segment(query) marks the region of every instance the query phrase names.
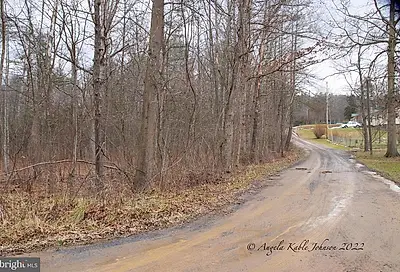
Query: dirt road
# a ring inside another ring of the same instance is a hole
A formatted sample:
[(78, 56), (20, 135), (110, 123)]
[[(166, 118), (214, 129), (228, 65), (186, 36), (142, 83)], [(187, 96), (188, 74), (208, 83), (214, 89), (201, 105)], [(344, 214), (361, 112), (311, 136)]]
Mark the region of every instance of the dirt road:
[(114, 272), (131, 271), (180, 271), (184, 272), (199, 271), (289, 271), (358, 271), (363, 272), (400, 271), (400, 188), (358, 164), (347, 153), (318, 146), (297, 140), (299, 144), (305, 146), (310, 152), (309, 158), (301, 164), (284, 171), (281, 175), (267, 181), (272, 184), (253, 197), (234, 212), (221, 218), (209, 221), (203, 219), (184, 227), (112, 243), (50, 253), (41, 253), (42, 271), (91, 271), (95, 272), (108, 271)]

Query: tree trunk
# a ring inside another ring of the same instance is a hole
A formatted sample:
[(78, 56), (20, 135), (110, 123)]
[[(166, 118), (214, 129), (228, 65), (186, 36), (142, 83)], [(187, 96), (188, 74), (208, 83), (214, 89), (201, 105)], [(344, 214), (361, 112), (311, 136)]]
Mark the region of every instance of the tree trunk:
[(298, 41), (297, 37), (298, 27), (297, 21), (292, 23), (292, 33), (291, 37), (292, 45), (291, 52), (293, 60), (292, 62), (291, 81), (291, 87), (290, 85), (291, 90), (288, 111), (287, 110), (288, 120), (288, 131), (286, 137), (285, 147), (285, 151), (288, 151), (290, 147), (291, 137), (292, 139), (293, 123), (293, 107), (296, 94), (296, 68), (297, 66), (296, 57), (298, 45)]
[(261, 109), (260, 100), (261, 80), (262, 68), (264, 60), (264, 49), (265, 45), (266, 31), (263, 31), (262, 36), (260, 43), (259, 56), (259, 61), (257, 69), (257, 76), (256, 81), (254, 87), (254, 101), (253, 126), (251, 135), (250, 154), (250, 160), (253, 162), (257, 162), (259, 159), (260, 148), (258, 143), (259, 139), (260, 130), (259, 126), (260, 120), (260, 113)]
[(358, 74), (360, 82), (360, 98), (361, 112), (362, 124), (364, 143), (364, 152), (366, 152), (369, 150), (369, 146), (368, 141), (369, 143), (369, 137), (367, 127), (367, 117), (365, 111), (365, 100), (364, 85), (364, 81), (361, 68), (361, 47), (360, 45), (358, 49), (357, 64)]
[(3, 109), (3, 164), (4, 162), (3, 169), (5, 174), (8, 174), (9, 155), (8, 130), (8, 107), (7, 94), (7, 90), (3, 90), (3, 82), (2, 84), (4, 65), (6, 53), (6, 26), (5, 5), (4, 0), (0, 0), (1, 24), (1, 36), (2, 40), (1, 45), (0, 73), (0, 93), (3, 93), (4, 96), (3, 101), (4, 102)]
[[(236, 88), (239, 58), (237, 48), (233, 53), (233, 64), (230, 66), (226, 64), (225, 77), (226, 77), (225, 84), (225, 92), (223, 102), (224, 100), (223, 124), (224, 140), (222, 148), (224, 166), (227, 171), (230, 171), (233, 165), (233, 161), (234, 155), (233, 156), (234, 138), (234, 109), (236, 105)], [(233, 24), (235, 13), (235, 0), (229, 2), (228, 9), (229, 17), (227, 25), (227, 47), (231, 46), (234, 41), (232, 41), (232, 36)]]
[(368, 77), (366, 80), (366, 105), (367, 109), (368, 133), (368, 138), (369, 142), (368, 142), (370, 154), (372, 155), (373, 154), (372, 145), (372, 134), (371, 121), (371, 117), (370, 98), (370, 80)]
[(248, 69), (249, 65), (249, 53), (248, 55), (249, 47), (250, 32), (251, 0), (243, 0), (238, 2), (239, 16), (238, 45), (239, 43), (239, 68), (238, 87), (239, 110), (238, 108), (239, 116), (239, 139), (238, 151), (236, 155), (236, 163), (239, 164), (241, 159), (247, 158), (248, 148), (249, 148), (248, 143), (249, 143), (247, 134), (248, 130), (248, 118), (247, 120), (248, 112), (247, 108), (248, 106), (248, 83), (247, 78), (249, 73)]
[(139, 136), (138, 153), (134, 187), (141, 190), (148, 184), (157, 172), (156, 167), (156, 157), (157, 117), (157, 93), (161, 84), (161, 72), (160, 70), (162, 58), (162, 51), (164, 36), (164, 0), (153, 0), (151, 22), (149, 46), (148, 57), (145, 77), (144, 82), (144, 92), (142, 114), (140, 135)]
[(387, 141), (387, 149), (385, 157), (395, 157), (400, 155), (397, 149), (397, 143), (396, 118), (396, 112), (395, 89), (395, 50), (396, 44), (395, 5), (395, 1), (390, 1), (389, 41), (388, 50), (388, 82), (387, 105), (387, 114), (388, 112), (387, 121), (388, 126), (387, 128), (388, 132)]
[(75, 46), (73, 45), (74, 58), (71, 66), (72, 74), (72, 79), (73, 83), (72, 90), (72, 114), (74, 131), (73, 148), (73, 153), (72, 151), (74, 166), (74, 171), (75, 171), (78, 154), (78, 135), (79, 131), (78, 122), (78, 109), (77, 82), (77, 78), (76, 55)]
[(96, 175), (95, 184), (97, 190), (101, 190), (103, 186), (103, 156), (103, 147), (104, 143), (103, 134), (104, 130), (102, 120), (102, 97), (105, 93), (105, 84), (106, 56), (106, 35), (103, 14), (105, 11), (105, 0), (96, 0), (94, 4), (94, 22), (95, 26), (94, 55), (93, 81), (94, 95), (94, 136), (95, 152), (94, 156), (95, 160), (95, 171)]

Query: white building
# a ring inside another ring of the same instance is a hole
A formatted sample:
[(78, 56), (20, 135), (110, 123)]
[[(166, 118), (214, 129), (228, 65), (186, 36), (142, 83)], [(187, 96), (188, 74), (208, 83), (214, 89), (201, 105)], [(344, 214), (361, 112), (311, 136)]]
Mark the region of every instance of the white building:
[[(371, 125), (374, 126), (379, 126), (379, 125), (383, 126), (387, 125), (387, 110), (373, 110), (371, 113)], [(356, 113), (357, 114), (352, 114), (352, 118), (351, 119), (352, 121), (356, 121), (360, 123), (362, 123), (362, 119), (360, 114)], [(396, 121), (396, 125), (400, 125), (400, 110), (398, 110)]]

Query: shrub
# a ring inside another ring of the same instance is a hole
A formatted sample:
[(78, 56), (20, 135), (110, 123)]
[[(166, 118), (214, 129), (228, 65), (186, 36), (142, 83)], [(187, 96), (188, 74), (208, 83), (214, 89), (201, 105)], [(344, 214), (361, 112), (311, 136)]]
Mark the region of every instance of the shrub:
[(325, 136), (326, 130), (326, 125), (322, 124), (317, 124), (316, 126), (315, 124), (314, 130), (313, 132), (317, 139), (320, 139), (324, 134)]

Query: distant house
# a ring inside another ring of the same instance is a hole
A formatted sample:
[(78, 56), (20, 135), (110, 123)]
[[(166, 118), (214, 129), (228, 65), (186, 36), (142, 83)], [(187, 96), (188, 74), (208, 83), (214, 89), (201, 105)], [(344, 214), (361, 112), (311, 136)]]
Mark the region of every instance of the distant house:
[[(375, 126), (382, 125), (387, 125), (387, 110), (375, 110), (370, 114), (372, 115), (371, 120), (371, 125)], [(398, 110), (396, 116), (396, 125), (400, 125), (400, 110)]]
[[(387, 125), (387, 110), (372, 110), (371, 115), (371, 124), (372, 126)], [(351, 116), (351, 121), (356, 121), (360, 123), (363, 123), (363, 121), (360, 113), (353, 113)], [(397, 115), (396, 121), (396, 125), (400, 125), (400, 110), (398, 110)]]
[(363, 121), (361, 115), (362, 114), (357, 113), (353, 113), (352, 112), (350, 121), (355, 121), (361, 124), (363, 123)]

